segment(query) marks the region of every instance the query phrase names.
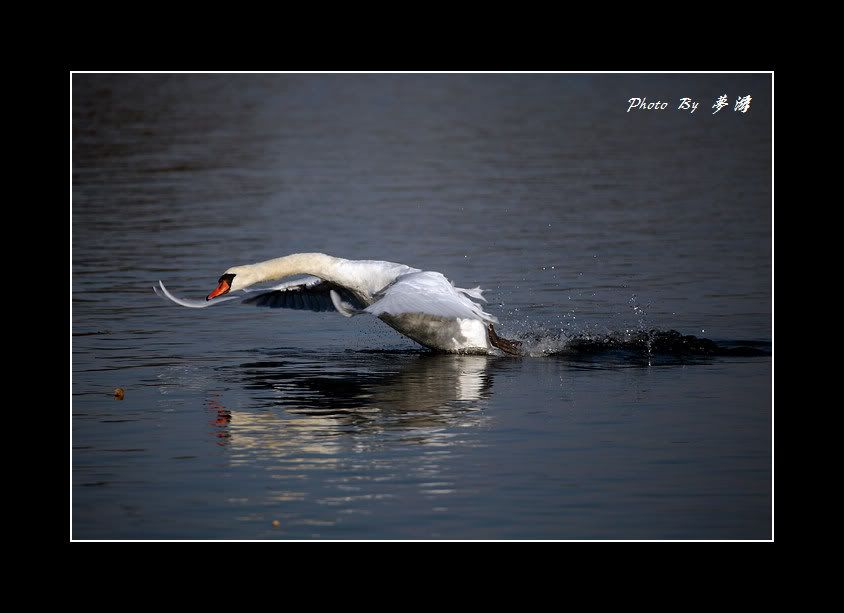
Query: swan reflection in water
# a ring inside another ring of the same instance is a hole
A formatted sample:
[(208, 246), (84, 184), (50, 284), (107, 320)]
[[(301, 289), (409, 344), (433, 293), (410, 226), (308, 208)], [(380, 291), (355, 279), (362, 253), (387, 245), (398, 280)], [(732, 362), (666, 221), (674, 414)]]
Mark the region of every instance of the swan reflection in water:
[(205, 400), (218, 441), (231, 447), (233, 462), (254, 459), (256, 455), (299, 462), (331, 461), (332, 456), (412, 443), (441, 448), (459, 444), (472, 444), (467, 433), (486, 419), (482, 410), (491, 392), (492, 380), (489, 365), (497, 359), (481, 355), (458, 355), (409, 352), (352, 352), (339, 354), (263, 351), (261, 359), (221, 368), (221, 378), (239, 385), (249, 400), (236, 402), (245, 408), (225, 406), (225, 394), (214, 393)]
[[(171, 389), (196, 390), (201, 400), (202, 428), (210, 432), (216, 445), (220, 485), (235, 520), (267, 527), (271, 519), (279, 519), (281, 528), (272, 528), (271, 537), (330, 535), (338, 536), (365, 535), (372, 525), (370, 516), (377, 516), (380, 533), (403, 534), (406, 509), (446, 514), (466, 496), (474, 495), (461, 472), (468, 454), (485, 444), (488, 416), (485, 408), (492, 394), (492, 369), (506, 366), (507, 359), (480, 355), (431, 354), (416, 352), (337, 352), (259, 349), (216, 369), (183, 365), (164, 374), (163, 403)], [(239, 482), (262, 484), (247, 497), (240, 494)]]

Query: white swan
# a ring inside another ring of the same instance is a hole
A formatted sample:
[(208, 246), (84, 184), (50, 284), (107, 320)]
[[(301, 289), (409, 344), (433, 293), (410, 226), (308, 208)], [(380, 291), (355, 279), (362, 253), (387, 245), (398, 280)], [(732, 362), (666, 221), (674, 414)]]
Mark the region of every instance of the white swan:
[[(202, 308), (231, 300), (240, 300), (244, 303), (276, 308), (306, 309), (316, 311), (337, 311), (347, 317), (363, 314), (373, 314), (402, 334), (431, 349), (460, 353), (488, 353), (495, 347), (509, 354), (520, 354), (519, 343), (498, 337), (492, 325), (498, 320), (472, 299), (485, 301), (480, 288), (468, 289), (457, 288), (440, 273), (421, 270), (397, 263), (369, 260), (349, 260), (318, 253), (298, 253), (249, 265), (231, 267), (219, 278), (217, 287), (204, 301), (178, 298), (170, 293), (161, 281), (154, 289), (157, 294), (179, 305), (192, 308)], [(255, 284), (284, 278), (294, 275), (308, 276), (270, 287), (250, 288)], [(236, 296), (229, 293), (239, 290), (245, 293)]]

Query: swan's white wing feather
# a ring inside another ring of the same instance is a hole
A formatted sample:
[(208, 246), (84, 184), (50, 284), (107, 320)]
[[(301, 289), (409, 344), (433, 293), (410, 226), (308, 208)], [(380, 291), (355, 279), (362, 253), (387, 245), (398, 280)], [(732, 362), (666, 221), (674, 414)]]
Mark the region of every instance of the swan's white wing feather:
[(159, 281), (160, 288), (152, 286), (156, 294), (173, 302), (179, 305), (190, 308), (204, 308), (231, 300), (242, 299), (242, 296), (222, 296), (209, 301), (202, 299), (199, 300), (179, 298), (168, 291), (163, 282)]
[(483, 296), (483, 291), (479, 286), (471, 289), (455, 288), (458, 292), (460, 292), (464, 294), (471, 298), (485, 302), (488, 302)]
[(441, 273), (426, 271), (401, 275), (394, 282), (376, 296), (377, 301), (363, 310), (374, 315), (388, 314), (394, 316), (415, 313), (447, 318), (476, 319), (491, 322), (498, 322), (494, 316), (483, 311), (479, 305), (468, 298), (463, 290), (458, 291)]
[(349, 302), (345, 301), (335, 289), (330, 289), (329, 296), (335, 310), (345, 317), (350, 317), (365, 313), (366, 311), (356, 307)]

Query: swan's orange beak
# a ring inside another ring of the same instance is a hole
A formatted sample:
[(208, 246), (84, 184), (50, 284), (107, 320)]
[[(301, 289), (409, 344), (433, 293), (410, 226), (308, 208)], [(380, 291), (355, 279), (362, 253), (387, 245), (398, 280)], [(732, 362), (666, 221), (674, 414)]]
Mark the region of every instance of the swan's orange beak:
[(208, 295), (206, 299), (208, 301), (220, 295), (227, 293), (230, 289), (229, 281), (224, 279), (220, 281), (220, 282), (217, 288)]

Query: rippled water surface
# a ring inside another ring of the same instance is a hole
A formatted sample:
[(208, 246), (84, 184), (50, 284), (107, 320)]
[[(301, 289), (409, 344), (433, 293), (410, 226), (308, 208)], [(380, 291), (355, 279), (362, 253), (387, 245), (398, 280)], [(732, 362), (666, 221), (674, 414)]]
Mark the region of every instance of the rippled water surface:
[[(75, 539), (127, 538), (276, 539), (340, 538), (771, 539), (771, 86), (767, 75), (74, 75), (73, 80), (73, 232), (72, 531)], [(357, 259), (384, 259), (443, 273), (463, 287), (483, 286), (503, 336), (522, 339), (530, 354), (525, 358), (433, 355), (374, 319), (226, 304), (198, 311), (163, 302), (151, 289), (158, 278), (182, 296), (203, 297), (226, 268), (304, 250)], [(675, 101), (687, 96), (702, 102), (695, 115), (674, 111), (624, 113), (632, 96)], [(708, 109), (723, 94), (753, 96), (750, 113)], [(674, 343), (681, 334), (697, 337), (681, 346)], [(115, 387), (126, 389), (123, 401), (112, 398)]]

